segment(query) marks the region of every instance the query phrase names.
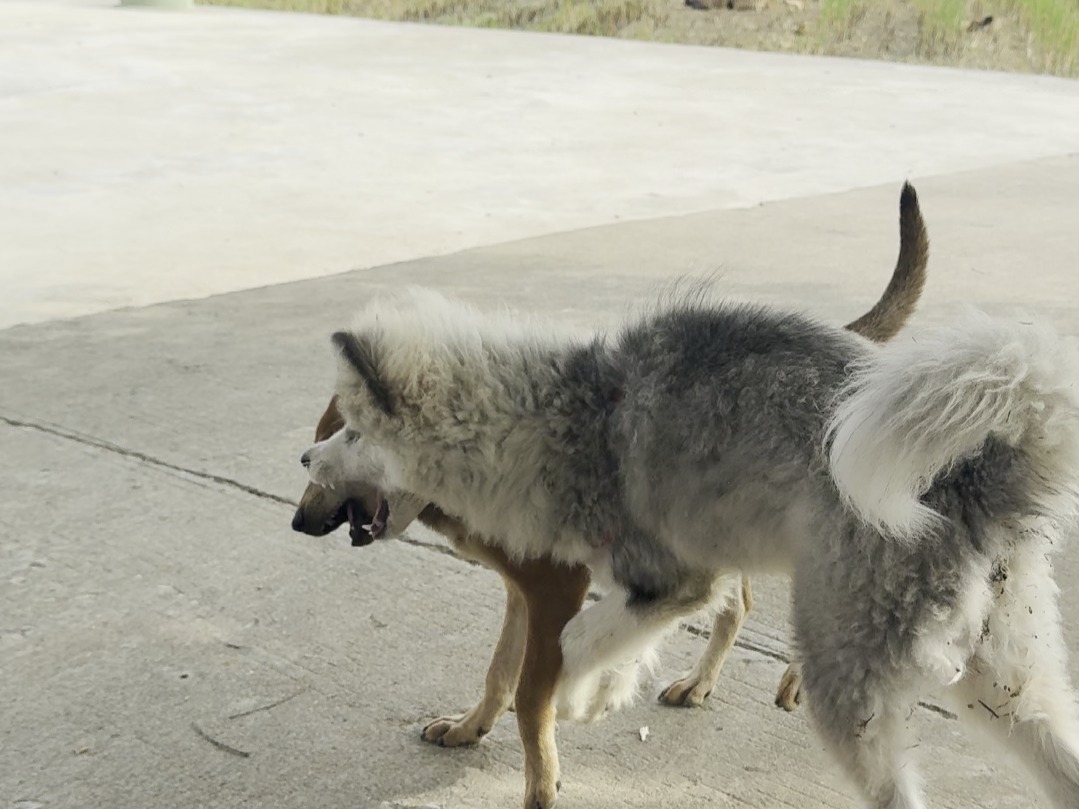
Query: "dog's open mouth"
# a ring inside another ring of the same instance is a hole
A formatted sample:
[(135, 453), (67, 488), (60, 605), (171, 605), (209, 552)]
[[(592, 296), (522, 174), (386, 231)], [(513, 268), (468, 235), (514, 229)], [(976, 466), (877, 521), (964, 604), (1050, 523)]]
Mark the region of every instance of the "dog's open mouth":
[(388, 501), (379, 493), (377, 500), (375, 514), (370, 518), (370, 522), (365, 522), (369, 517), (360, 503), (354, 500), (347, 501), (344, 507), (350, 528), (349, 534), (352, 546), (364, 546), (383, 536), (386, 530), (390, 511)]

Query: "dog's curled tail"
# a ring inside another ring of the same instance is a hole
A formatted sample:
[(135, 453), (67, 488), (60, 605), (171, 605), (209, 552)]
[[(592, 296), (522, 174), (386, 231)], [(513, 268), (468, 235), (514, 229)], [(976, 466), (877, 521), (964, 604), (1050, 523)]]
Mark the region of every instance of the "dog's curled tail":
[(974, 311), (952, 325), (885, 345), (855, 367), (851, 381), (840, 395), (826, 432), (832, 476), (845, 503), (866, 522), (897, 539), (914, 539), (934, 527), (942, 517), (919, 501), (936, 477), (962, 460), (976, 455), (990, 437), (1018, 451), (1025, 468), (1033, 509), (1050, 518), (1069, 521), (1079, 515), (1079, 351), (1074, 340), (1061, 338), (1045, 327), (996, 320)]
[(926, 281), (929, 247), (929, 238), (915, 189), (909, 182), (903, 184), (900, 198), (899, 213), (900, 247), (896, 264), (890, 281), (882, 296), (872, 309), (851, 323), (847, 324), (846, 328), (876, 342), (886, 342), (896, 335), (908, 321), (914, 312)]

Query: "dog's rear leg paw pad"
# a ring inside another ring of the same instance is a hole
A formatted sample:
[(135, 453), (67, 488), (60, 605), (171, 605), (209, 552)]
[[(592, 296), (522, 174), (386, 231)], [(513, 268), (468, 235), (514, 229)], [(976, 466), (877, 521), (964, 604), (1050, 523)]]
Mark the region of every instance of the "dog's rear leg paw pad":
[(541, 789), (529, 789), (526, 796), (524, 805), (526, 809), (552, 809), (556, 802), (561, 788), (561, 782), (556, 782), (553, 789), (549, 787)]
[(464, 714), (440, 717), (432, 721), (424, 727), (421, 736), (424, 741), (446, 747), (467, 746), (477, 744), (489, 731), (493, 720), (486, 716), (484, 711), (480, 710), (481, 706), (477, 706)]
[(684, 678), (674, 681), (661, 692), (658, 698), (659, 702), (668, 706), (685, 707), (699, 707), (706, 702), (711, 693), (712, 685), (691, 673)]
[(801, 690), (802, 678), (800, 665), (793, 663), (788, 666), (781, 680), (774, 703), (788, 712), (796, 710), (801, 701)]

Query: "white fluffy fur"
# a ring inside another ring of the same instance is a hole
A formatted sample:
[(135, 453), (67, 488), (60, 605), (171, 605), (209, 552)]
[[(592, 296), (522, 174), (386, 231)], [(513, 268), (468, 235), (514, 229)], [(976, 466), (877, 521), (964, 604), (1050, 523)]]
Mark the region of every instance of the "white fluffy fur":
[(1036, 520), (1025, 527), (1026, 540), (1000, 561), (1002, 569), (991, 585), (994, 604), (961, 682), (945, 693), (957, 713), (980, 730), (979, 737), (1011, 751), (1046, 790), (1054, 807), (1077, 806), (1075, 784), (1079, 783), (1079, 715), (1067, 673), (1066, 646), (1062, 636), (1057, 605), (1058, 589), (1052, 577), (1051, 557), (1055, 549), (1050, 528)]
[(951, 326), (896, 339), (858, 368), (829, 426), (831, 470), (844, 501), (869, 524), (898, 538), (910, 538), (930, 529), (938, 516), (918, 502), (938, 474), (977, 450), (989, 434), (1024, 452), (1033, 469), (1057, 493), (1041, 504), (1048, 514), (1070, 513), (1079, 494), (1079, 394), (1073, 381), (1079, 377), (1079, 356), (1074, 339), (1065, 339), (1042, 327), (992, 319), (973, 310)]
[[(529, 367), (538, 376), (557, 373), (546, 366), (551, 350), (569, 344), (579, 332), (539, 319), (505, 311), (484, 315), (468, 304), (450, 300), (433, 291), (416, 287), (407, 287), (366, 307), (354, 320), (353, 331), (370, 336), (379, 346), (379, 373), (401, 397), (411, 402), (410, 429), (419, 434), (437, 435), (442, 444), (425, 455), (404, 431), (395, 435), (403, 443), (378, 448), (388, 457), (408, 454), (410, 464), (386, 463), (383, 476), (371, 478), (390, 492), (408, 492), (435, 503), (452, 515), (467, 514), (470, 529), (479, 535), (504, 537), (507, 552), (518, 558), (551, 554), (551, 542), (562, 529), (560, 518), (562, 504), (547, 496), (538, 481), (545, 453), (544, 424), (524, 417), (512, 383), (522, 367)], [(474, 441), (477, 422), (498, 439), (479, 448), (490, 474), (482, 478), (461, 467), (458, 474), (447, 469), (446, 486), (437, 491), (426, 490), (423, 474), (413, 474), (424, 466), (446, 467), (445, 445)], [(365, 408), (369, 402), (363, 381), (344, 357), (338, 357), (338, 390), (344, 411), (355, 401)], [(553, 556), (561, 561), (581, 563), (592, 550), (584, 537), (558, 544)], [(534, 508), (523, 509), (508, 507), (526, 497)]]

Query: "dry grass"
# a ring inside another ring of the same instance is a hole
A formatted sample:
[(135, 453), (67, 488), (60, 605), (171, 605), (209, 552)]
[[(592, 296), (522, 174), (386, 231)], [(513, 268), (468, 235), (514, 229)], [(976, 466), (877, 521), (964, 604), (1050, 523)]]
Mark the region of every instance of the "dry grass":
[(1035, 56), (1041, 63), (1041, 69), (1047, 72), (1074, 76), (1079, 74), (1079, 0), (1002, 0), (1001, 5), (1007, 7), (1028, 29)]
[(816, 29), (818, 40), (823, 43), (833, 40), (850, 40), (859, 25), (865, 18), (869, 9), (869, 0), (821, 0), (818, 24)]
[(930, 58), (939, 55), (945, 57), (959, 53), (962, 49), (966, 33), (967, 17), (966, 1), (962, 0), (915, 0), (919, 23), (918, 54)]
[(598, 36), (648, 38), (666, 21), (669, 3), (658, 0), (606, 0), (596, 3), (577, 0), (217, 0), (209, 0), (208, 4), (361, 16), (376, 19), (413, 22), (423, 22), (474, 27), (504, 28)]
[[(761, 0), (755, 3), (742, 0), (734, 5), (757, 10), (732, 10), (719, 0), (702, 0), (707, 10), (688, 9), (682, 0), (400, 0), (196, 0), (210, 4), (360, 16), (379, 19), (628, 38), (694, 44), (812, 53), (1074, 76), (1079, 75), (1079, 0)], [(992, 16), (989, 25), (976, 24)]]

